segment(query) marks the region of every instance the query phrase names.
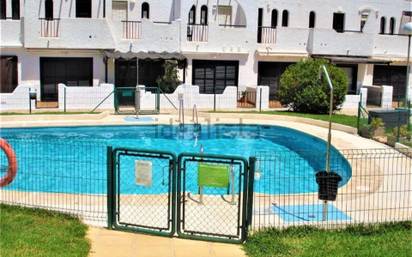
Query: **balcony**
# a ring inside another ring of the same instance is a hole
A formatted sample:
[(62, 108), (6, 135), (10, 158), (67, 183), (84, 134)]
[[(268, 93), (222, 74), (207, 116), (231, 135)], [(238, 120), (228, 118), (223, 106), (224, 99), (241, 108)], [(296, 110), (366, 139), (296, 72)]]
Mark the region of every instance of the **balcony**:
[(303, 28), (280, 27), (276, 28), (270, 27), (259, 27), (258, 30), (258, 41), (257, 50), (260, 55), (281, 54), (304, 56), (308, 55), (307, 54), (307, 48), (309, 33), (309, 29)]
[(30, 48), (53, 48), (57, 49), (61, 48), (82, 49), (110, 49), (115, 47), (111, 32), (107, 22), (105, 19), (74, 18), (48, 19), (33, 17), (26, 19), (26, 24), (24, 27), (25, 42), (25, 47)]
[(352, 32), (350, 31), (346, 31), (343, 33), (339, 33), (334, 30), (330, 29), (311, 29), (309, 36), (309, 43), (308, 48), (310, 53), (316, 55), (333, 55), (356, 56), (372, 56), (373, 52), (374, 38), (376, 34), (364, 33), (356, 31)]
[(183, 27), (187, 29), (187, 33), (183, 34), (181, 39), (182, 43), (182, 51), (188, 53), (198, 52), (203, 53), (221, 53), (242, 54), (246, 54), (254, 48), (256, 40), (255, 34), (250, 28), (243, 25), (226, 25), (212, 24), (206, 25), (194, 25), (188, 24)]
[(208, 40), (208, 25), (198, 24), (191, 24), (187, 25), (187, 41), (192, 42), (207, 42)]
[(408, 37), (404, 35), (384, 35), (380, 34), (375, 36), (373, 52), (373, 56), (393, 59), (402, 58), (407, 58), (408, 41)]
[(262, 27), (258, 27), (258, 41), (256, 41), (260, 44), (275, 44), (276, 42), (276, 27), (268, 27), (260, 26)]
[(121, 21), (122, 25), (122, 39), (126, 39), (135, 40), (142, 38), (141, 37), (142, 26), (140, 21)]
[(116, 49), (123, 52), (129, 52), (127, 51), (138, 52), (142, 51), (145, 52), (175, 52), (179, 51), (179, 30), (180, 22), (160, 22), (145, 20), (139, 21), (112, 21), (111, 24), (113, 36), (116, 42)]
[(57, 38), (59, 37), (60, 19), (50, 19), (40, 18), (40, 28), (41, 26), (40, 33), (40, 37), (51, 38)]
[(9, 19), (5, 20), (0, 20), (0, 46), (5, 47), (20, 47), (23, 45), (23, 41), (22, 28), (23, 20), (16, 20)]

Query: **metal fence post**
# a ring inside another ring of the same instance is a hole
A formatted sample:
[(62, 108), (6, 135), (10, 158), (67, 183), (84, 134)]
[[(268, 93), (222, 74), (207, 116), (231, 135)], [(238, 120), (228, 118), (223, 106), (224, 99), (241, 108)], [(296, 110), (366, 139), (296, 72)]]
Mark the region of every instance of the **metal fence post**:
[(113, 185), (113, 159), (112, 157), (113, 149), (110, 145), (107, 148), (107, 225), (109, 229), (113, 228), (114, 214), (113, 216), (114, 212), (113, 206), (114, 208), (114, 201), (113, 203), (114, 198)]
[(216, 93), (214, 90), (214, 109), (213, 109), (215, 113), (216, 111)]
[(64, 87), (64, 111), (66, 114), (66, 87)]
[(398, 115), (397, 120), (397, 135), (396, 142), (399, 142), (400, 140), (400, 127), (401, 127), (400, 123), (401, 113), (402, 113), (399, 109), (397, 112)]
[(245, 227), (245, 239), (247, 236), (249, 227), (252, 225), (253, 207), (254, 187), (254, 179), (256, 167), (256, 157), (250, 157), (249, 160), (249, 167), (247, 181), (248, 179), (247, 198), (247, 210), (246, 215), (247, 215)]
[(357, 120), (357, 133), (359, 136), (360, 132), (360, 124), (361, 108), (361, 100), (358, 104)]
[(30, 92), (30, 88), (28, 89), (29, 91), (29, 114), (33, 113), (32, 112), (32, 106), (31, 101), (32, 101)]

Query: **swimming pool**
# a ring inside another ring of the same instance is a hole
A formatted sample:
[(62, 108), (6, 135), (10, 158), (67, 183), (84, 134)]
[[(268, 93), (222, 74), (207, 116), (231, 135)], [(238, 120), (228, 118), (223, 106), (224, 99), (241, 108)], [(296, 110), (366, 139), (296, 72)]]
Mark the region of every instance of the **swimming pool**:
[[(323, 140), (293, 129), (277, 126), (247, 125), (229, 125), (203, 125), (199, 133), (190, 125), (182, 127), (167, 125), (117, 126), (68, 127), (28, 128), (13, 128), (1, 130), (1, 137), (7, 139), (14, 148), (18, 158), (19, 170), (15, 181), (4, 189), (11, 190), (42, 192), (106, 194), (106, 147), (110, 146), (169, 151), (178, 154), (184, 152), (199, 153), (202, 149), (204, 153), (232, 155), (246, 157), (257, 156), (257, 175), (255, 179), (255, 192), (271, 194), (284, 194), (317, 192), (317, 185), (315, 179), (316, 171), (323, 170), (325, 163), (324, 156), (326, 145)], [(342, 179), (340, 186), (346, 185), (351, 176), (351, 168), (348, 162), (336, 149), (332, 147), (332, 169), (341, 175)], [(147, 194), (145, 190), (137, 190), (133, 179), (122, 180), (121, 194)], [(163, 182), (153, 187), (150, 193), (157, 194), (167, 192), (167, 187)], [(160, 171), (153, 174), (153, 181), (164, 181), (164, 175)], [(7, 162), (4, 153), (1, 153), (0, 160), (2, 167), (1, 172), (4, 173)], [(194, 192), (197, 188), (189, 188)]]

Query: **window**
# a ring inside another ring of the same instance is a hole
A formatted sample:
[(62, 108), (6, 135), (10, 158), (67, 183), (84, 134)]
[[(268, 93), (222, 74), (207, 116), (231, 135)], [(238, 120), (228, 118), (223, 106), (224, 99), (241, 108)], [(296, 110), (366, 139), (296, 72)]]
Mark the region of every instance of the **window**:
[(146, 2), (144, 2), (141, 7), (141, 18), (144, 19), (149, 19), (150, 17), (150, 7), (148, 3)]
[(112, 4), (112, 19), (118, 21), (123, 21), (128, 20), (128, 15), (127, 17), (128, 9), (128, 2), (124, 1), (113, 1)]
[(314, 11), (311, 11), (309, 15), (309, 28), (314, 28), (315, 26), (316, 19), (316, 15)]
[(193, 60), (193, 65), (192, 84), (199, 86), (200, 93), (211, 94), (222, 94), (227, 86), (237, 86), (238, 80), (238, 71), (239, 61), (215, 61), (197, 60)]
[(196, 7), (193, 5), (190, 10), (189, 12), (188, 19), (188, 23), (191, 24), (196, 24)]
[(12, 93), (17, 86), (18, 84), (18, 74), (17, 65), (18, 61), (17, 56), (0, 56), (0, 93)]
[(395, 32), (396, 21), (394, 17), (391, 17), (390, 21), (389, 34), (393, 35)]
[(405, 24), (411, 22), (412, 22), (412, 11), (403, 11), (399, 26), (399, 34), (408, 34), (408, 32), (403, 29)]
[(92, 4), (91, 0), (76, 0), (76, 17), (81, 18), (90, 18), (93, 16), (91, 15), (92, 9)]
[(0, 0), (0, 19), (6, 19), (6, 0)]
[(20, 19), (20, 0), (12, 0), (11, 5), (12, 3), (12, 19), (16, 19), (16, 20)]
[(362, 33), (363, 31), (363, 29), (368, 19), (369, 15), (369, 11), (363, 11), (361, 14), (360, 30)]
[(282, 25), (283, 27), (287, 27), (288, 25), (289, 16), (289, 12), (286, 10), (284, 10), (282, 14)]
[(262, 29), (263, 21), (263, 8), (258, 8), (258, 29), (257, 38), (257, 42), (260, 43), (262, 42), (262, 31), (263, 27)]
[(345, 32), (344, 31), (345, 18), (345, 14), (343, 13), (334, 13), (333, 16), (333, 28), (336, 32), (341, 33)]
[(220, 5), (219, 4), (218, 9), (219, 25), (232, 25), (232, 6), (228, 5)]
[(205, 25), (209, 24), (208, 23), (208, 9), (206, 5), (204, 5), (201, 7), (201, 11), (200, 24)]
[(272, 28), (276, 28), (278, 24), (278, 11), (275, 9), (273, 9), (271, 15), (271, 26)]
[(385, 17), (381, 17), (380, 26), (380, 34), (385, 34), (386, 20), (386, 18)]
[(50, 20), (54, 19), (53, 18), (53, 0), (46, 0), (45, 3), (45, 19)]

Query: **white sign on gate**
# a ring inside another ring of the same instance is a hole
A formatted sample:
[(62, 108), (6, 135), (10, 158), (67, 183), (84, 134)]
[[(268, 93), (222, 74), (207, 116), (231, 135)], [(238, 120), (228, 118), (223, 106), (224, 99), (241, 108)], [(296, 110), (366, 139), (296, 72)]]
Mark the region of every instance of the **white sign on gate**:
[(151, 187), (152, 185), (152, 163), (153, 162), (149, 161), (136, 160), (135, 163), (135, 179), (136, 177), (135, 183), (138, 185), (142, 186)]

